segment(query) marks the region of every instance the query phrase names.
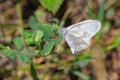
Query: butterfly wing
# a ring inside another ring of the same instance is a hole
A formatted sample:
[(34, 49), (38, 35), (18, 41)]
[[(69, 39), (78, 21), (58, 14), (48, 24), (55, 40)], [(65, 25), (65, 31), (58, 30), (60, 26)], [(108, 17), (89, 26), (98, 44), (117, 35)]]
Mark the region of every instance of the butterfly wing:
[[(71, 34), (72, 33), (67, 33), (65, 37), (66, 41), (71, 49), (72, 53), (74, 53), (78, 51), (80, 51), (88, 47), (89, 44), (91, 39), (88, 33), (84, 32), (79, 33), (83, 35), (80, 36)], [(71, 31), (70, 30), (70, 32), (71, 32)]]
[(101, 25), (99, 21), (93, 20), (87, 20), (82, 22), (69, 26), (71, 27), (66, 28), (65, 32), (63, 32), (67, 34), (64, 34), (64, 37), (71, 49), (72, 53), (83, 50), (83, 49), (87, 48), (90, 42), (92, 36), (93, 37), (100, 29)]
[(91, 37), (92, 37), (99, 31), (101, 27), (101, 23), (99, 21), (95, 20), (87, 20), (83, 21), (79, 23), (74, 24), (68, 27), (67, 29), (68, 33), (70, 29), (71, 30), (76, 29), (74, 30), (79, 29), (80, 31), (83, 30), (89, 34), (90, 36)]

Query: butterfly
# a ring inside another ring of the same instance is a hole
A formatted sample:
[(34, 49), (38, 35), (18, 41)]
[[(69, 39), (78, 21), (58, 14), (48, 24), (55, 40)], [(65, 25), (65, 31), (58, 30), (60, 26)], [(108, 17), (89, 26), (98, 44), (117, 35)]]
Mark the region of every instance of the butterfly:
[(73, 54), (76, 52), (78, 52), (82, 50), (87, 48), (90, 43), (92, 37), (99, 31), (101, 27), (101, 23), (97, 20), (86, 20), (81, 22), (80, 22), (72, 25), (66, 28), (61, 29), (62, 35), (64, 39), (65, 39)]

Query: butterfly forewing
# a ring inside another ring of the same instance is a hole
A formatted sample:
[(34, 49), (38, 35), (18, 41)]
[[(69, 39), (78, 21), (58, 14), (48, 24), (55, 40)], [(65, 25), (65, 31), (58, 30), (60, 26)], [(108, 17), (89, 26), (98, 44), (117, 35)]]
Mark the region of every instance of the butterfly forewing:
[[(74, 24), (68, 27), (67, 30), (69, 33), (69, 30), (74, 29), (74, 28), (79, 29), (82, 31), (82, 30), (88, 32), (90, 36), (91, 37), (92, 37), (99, 31), (101, 27), (101, 23), (99, 21), (95, 20), (85, 20), (87, 21), (83, 21), (79, 23)], [(78, 28), (76, 28), (76, 27), (77, 27)]]

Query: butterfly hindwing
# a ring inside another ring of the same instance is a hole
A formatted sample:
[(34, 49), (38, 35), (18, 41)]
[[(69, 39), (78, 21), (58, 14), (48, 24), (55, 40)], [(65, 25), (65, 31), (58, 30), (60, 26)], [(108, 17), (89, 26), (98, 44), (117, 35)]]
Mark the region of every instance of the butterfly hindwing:
[(78, 30), (80, 30), (78, 31), (77, 32), (77, 34), (75, 33), (76, 29), (74, 28), (75, 29), (71, 29), (65, 36), (65, 39), (70, 47), (72, 52), (75, 53), (73, 52), (81, 51), (83, 49), (87, 48), (89, 44), (91, 39), (88, 33), (83, 31), (80, 31), (81, 30), (77, 29)]

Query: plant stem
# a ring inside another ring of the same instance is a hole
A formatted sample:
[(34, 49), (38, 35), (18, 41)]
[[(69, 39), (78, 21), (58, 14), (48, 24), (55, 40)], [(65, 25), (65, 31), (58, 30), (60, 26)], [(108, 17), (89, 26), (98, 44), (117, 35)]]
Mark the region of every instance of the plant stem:
[(30, 68), (32, 76), (33, 76), (34, 80), (39, 80), (39, 79), (36, 72), (35, 67), (33, 62), (30, 63)]
[(28, 48), (24, 40), (23, 34), (22, 34), (24, 30), (24, 26), (22, 16), (22, 11), (21, 6), (19, 1), (16, 5), (17, 12), (18, 16), (20, 29), (22, 41), (23, 41), (25, 48), (25, 49), (29, 49)]
[[(16, 5), (18, 17), (19, 21), (19, 25), (20, 27), (21, 33), (23, 32), (24, 28), (22, 16), (22, 12), (20, 3), (18, 2)], [(21, 35), (22, 35), (23, 34), (21, 34)]]
[[(22, 16), (22, 11), (21, 6), (19, 1), (16, 5), (17, 12), (18, 14), (19, 24), (21, 32), (21, 36), (23, 40), (24, 44), (26, 43), (24, 41), (22, 33), (24, 29), (24, 26)], [(33, 76), (34, 80), (39, 80), (39, 79), (35, 70), (35, 67), (33, 62), (30, 63), (30, 68), (32, 76)], [(26, 46), (25, 44), (25, 46), (26, 48), (27, 50), (28, 48)]]

